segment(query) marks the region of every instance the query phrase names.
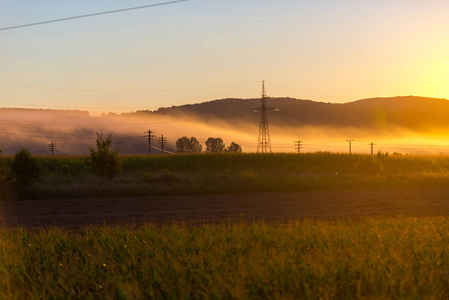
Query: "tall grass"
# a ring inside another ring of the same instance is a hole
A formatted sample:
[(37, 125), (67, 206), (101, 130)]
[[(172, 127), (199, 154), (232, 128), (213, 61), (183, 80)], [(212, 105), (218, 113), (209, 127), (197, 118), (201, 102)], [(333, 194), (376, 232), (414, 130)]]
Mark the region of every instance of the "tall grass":
[(414, 218), (410, 217), (372, 218), (356, 221), (292, 221), (288, 223), (210, 224), (197, 226), (171, 225), (160, 226), (148, 225), (137, 228), (115, 227), (100, 227), (88, 228), (75, 233), (60, 229), (30, 230), (21, 228), (0, 230), (0, 299), (30, 299), (34, 298), (55, 299), (117, 298), (174, 299), (271, 299), (394, 299), (398, 298), (419, 299), (445, 299), (449, 297), (449, 219), (441, 217)]
[[(94, 197), (125, 196), (171, 195), (217, 193), (276, 192), (318, 189), (385, 188), (416, 186), (449, 186), (449, 156), (399, 156), (344, 154), (321, 152), (323, 153), (287, 154), (205, 154), (121, 156), (122, 166), (122, 174), (112, 181), (95, 176), (85, 162), (87, 157), (78, 156), (68, 157), (37, 157), (43, 170), (40, 181), (32, 187), (21, 191), (18, 197), (39, 198)], [(10, 164), (11, 158), (7, 157), (3, 160)]]
[[(157, 171), (168, 169), (172, 171), (203, 172), (222, 170), (241, 170), (250, 169), (260, 171), (282, 170), (307, 173), (332, 172), (374, 174), (380, 175), (391, 174), (403, 174), (428, 172), (437, 173), (445, 173), (449, 171), (449, 156), (443, 155), (424, 155), (386, 156), (358, 154), (345, 154), (325, 152), (295, 154), (287, 153), (265, 154), (248, 153), (238, 154), (231, 153), (215, 154), (206, 153), (201, 154), (155, 155), (128, 155), (120, 157), (123, 165), (123, 174), (135, 172)], [(87, 174), (91, 171), (86, 162), (88, 156), (37, 156), (45, 174), (62, 175), (72, 175)], [(3, 157), (1, 160), (11, 166), (12, 157)]]

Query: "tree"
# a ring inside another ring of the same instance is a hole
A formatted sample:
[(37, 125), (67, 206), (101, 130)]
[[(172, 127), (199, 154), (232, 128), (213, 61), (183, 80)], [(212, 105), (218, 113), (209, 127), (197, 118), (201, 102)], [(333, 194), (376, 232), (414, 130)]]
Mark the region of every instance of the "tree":
[(41, 169), (36, 159), (32, 157), (30, 152), (25, 148), (23, 148), (17, 152), (14, 157), (11, 167), (15, 177), (15, 183), (22, 186), (29, 186), (36, 182), (40, 175)]
[[(3, 184), (11, 182), (14, 178), (11, 175), (8, 169), (6, 164), (2, 158), (1, 157), (2, 150), (0, 148), (0, 188), (1, 190), (1, 187)], [(2, 191), (0, 190), (0, 191), (0, 195)]]
[(97, 133), (97, 140), (96, 138), (97, 151), (96, 151), (90, 147), (90, 158), (87, 162), (96, 174), (100, 176), (109, 177), (111, 181), (115, 176), (117, 176), (121, 169), (121, 164), (118, 155), (118, 149), (111, 151), (110, 149), (112, 142), (111, 135), (105, 140), (102, 133)]
[(192, 152), (201, 152), (202, 150), (202, 144), (201, 146), (199, 142), (195, 137), (191, 137), (189, 143), (189, 151)]
[(178, 139), (176, 143), (176, 146), (179, 153), (188, 152), (200, 152), (202, 151), (202, 147), (199, 143), (199, 142), (195, 137), (191, 137), (190, 139), (185, 136), (182, 136), (184, 137)]
[(215, 153), (225, 152), (225, 145), (222, 139), (220, 138), (215, 138), (209, 137), (207, 141), (206, 142), (206, 152)]
[(187, 151), (189, 144), (189, 140), (186, 136), (182, 136), (184, 137), (178, 139), (176, 142), (176, 147), (179, 153), (182, 153)]
[(226, 152), (241, 153), (242, 153), (242, 149), (240, 145), (236, 143), (232, 142), (228, 148), (227, 147)]

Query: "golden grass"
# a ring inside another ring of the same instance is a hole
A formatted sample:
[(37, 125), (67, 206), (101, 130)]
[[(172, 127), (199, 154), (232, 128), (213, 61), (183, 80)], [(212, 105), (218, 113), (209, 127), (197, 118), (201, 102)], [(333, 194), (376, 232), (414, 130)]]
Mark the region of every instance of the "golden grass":
[(208, 224), (196, 226), (172, 225), (147, 225), (136, 228), (100, 226), (73, 232), (61, 229), (35, 230), (20, 228), (0, 230), (0, 299), (66, 299), (107, 298), (130, 299), (138, 298), (173, 299), (336, 299), (348, 298), (365, 299), (444, 299), (449, 297), (449, 219), (444, 217), (396, 217), (392, 218), (371, 218), (331, 222), (306, 220), (283, 223), (258, 222), (250, 224)]

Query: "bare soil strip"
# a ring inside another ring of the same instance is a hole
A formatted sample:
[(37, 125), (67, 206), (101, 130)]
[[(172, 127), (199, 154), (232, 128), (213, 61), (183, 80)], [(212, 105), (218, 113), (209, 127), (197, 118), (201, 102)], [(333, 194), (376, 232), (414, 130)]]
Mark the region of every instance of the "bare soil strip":
[(377, 190), (308, 191), (292, 193), (269, 193), (214, 195), (182, 196), (131, 198), (60, 199), (44, 200), (8, 201), (0, 203), (0, 223), (9, 226), (45, 227), (50, 226), (79, 227), (97, 224), (139, 224), (148, 222), (161, 224), (175, 222), (194, 224), (208, 222), (223, 222), (265, 220), (270, 221), (285, 221), (293, 219), (313, 218), (326, 219), (355, 218), (379, 215), (449, 215), (449, 187), (447, 188), (425, 189), (412, 188), (408, 189)]

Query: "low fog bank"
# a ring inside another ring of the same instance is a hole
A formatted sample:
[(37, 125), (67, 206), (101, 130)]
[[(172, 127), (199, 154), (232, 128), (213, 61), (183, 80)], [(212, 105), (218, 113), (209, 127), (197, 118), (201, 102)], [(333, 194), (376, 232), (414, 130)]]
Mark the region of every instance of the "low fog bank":
[[(120, 154), (148, 154), (148, 141), (145, 136), (150, 129), (156, 137), (152, 141), (152, 153), (160, 153), (157, 139), (163, 135), (169, 143), (163, 148), (171, 152), (176, 152), (176, 140), (183, 136), (196, 137), (206, 150), (205, 141), (210, 137), (221, 137), (227, 146), (232, 142), (240, 144), (244, 152), (257, 152), (257, 145), (259, 121), (251, 117), (243, 121), (193, 117), (181, 113), (174, 116), (147, 114), (125, 115), (104, 115), (100, 117), (91, 117), (87, 112), (77, 111), (27, 110), (0, 110), (0, 118), (3, 129), (0, 133), (0, 148), (4, 155), (12, 155), (22, 147), (28, 148), (33, 155), (52, 155), (47, 145), (54, 141), (56, 145), (55, 155), (89, 155), (89, 148), (95, 148), (96, 132), (102, 132), (105, 136), (112, 135), (113, 148), (119, 149)], [(352, 140), (352, 153), (370, 153), (371, 149), (370, 143), (374, 143), (373, 151), (407, 154), (449, 154), (449, 145), (446, 134), (425, 133), (418, 132), (396, 126), (389, 126), (383, 129), (325, 126), (279, 126), (274, 119), (270, 121), (270, 132), (273, 152), (295, 152), (295, 141), (302, 141), (302, 152), (329, 151), (347, 153), (350, 145), (346, 140)]]
[[(164, 150), (171, 152), (176, 152), (176, 140), (183, 136), (196, 137), (205, 148), (205, 141), (210, 137), (221, 137), (228, 146), (232, 141), (237, 142), (252, 141), (251, 137), (256, 134), (257, 139), (257, 125), (253, 125), (252, 132), (250, 126), (239, 127), (219, 120), (207, 121), (201, 121), (184, 116), (171, 117), (167, 116), (134, 116), (104, 115), (100, 117), (92, 117), (86, 112), (80, 113), (76, 111), (57, 111), (54, 115), (45, 110), (0, 110), (0, 123), (4, 125), (4, 129), (0, 133), (0, 147), (3, 155), (12, 155), (19, 149), (24, 147), (30, 150), (33, 155), (51, 155), (48, 145), (52, 142), (56, 144), (55, 155), (84, 155), (89, 154), (89, 149), (95, 147), (97, 133), (103, 133), (104, 137), (111, 135), (113, 148), (119, 149), (119, 154), (145, 154), (149, 153), (148, 130), (155, 136), (152, 140), (152, 153), (160, 153), (158, 140), (162, 135), (166, 138), (168, 143), (164, 146)], [(247, 128), (250, 133), (246, 133)]]
[(296, 152), (294, 142), (301, 141), (302, 147), (301, 152), (311, 152), (326, 151), (344, 153), (349, 153), (349, 141), (351, 141), (351, 153), (359, 153), (370, 154), (372, 146), (374, 155), (379, 152), (394, 154), (444, 154), (449, 155), (449, 138), (443, 134), (438, 134), (432, 133), (426, 134), (399, 127), (390, 126), (389, 128), (380, 129), (370, 129), (350, 127), (305, 126), (301, 127), (281, 127), (272, 126), (271, 132), (272, 150), (278, 152)]

